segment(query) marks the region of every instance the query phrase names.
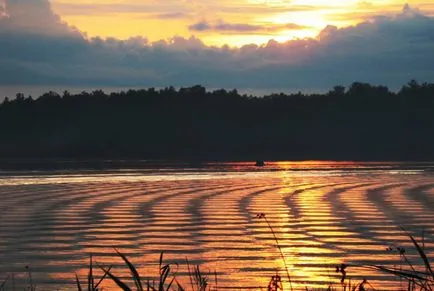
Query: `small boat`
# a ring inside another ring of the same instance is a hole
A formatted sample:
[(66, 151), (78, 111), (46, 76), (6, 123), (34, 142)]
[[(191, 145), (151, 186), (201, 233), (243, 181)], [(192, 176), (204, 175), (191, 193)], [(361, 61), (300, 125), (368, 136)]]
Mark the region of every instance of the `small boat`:
[(265, 162), (261, 160), (257, 160), (255, 166), (260, 167), (264, 167), (265, 166)]

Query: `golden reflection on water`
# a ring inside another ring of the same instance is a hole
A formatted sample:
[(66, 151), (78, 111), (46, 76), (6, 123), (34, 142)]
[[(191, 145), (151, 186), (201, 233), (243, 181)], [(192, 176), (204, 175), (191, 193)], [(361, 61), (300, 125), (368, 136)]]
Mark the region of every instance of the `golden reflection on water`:
[[(408, 170), (397, 164), (359, 164), (351, 162), (337, 163), (311, 161), (297, 163), (291, 162), (269, 163), (263, 168), (256, 168), (250, 163), (218, 165), (190, 170), (172, 169), (165, 171), (130, 171), (103, 173), (31, 175), (13, 175), (0, 178), (0, 262), (0, 273), (21, 272), (23, 264), (30, 264), (37, 280), (55, 283), (48, 285), (73, 290), (74, 271), (84, 280), (87, 274), (90, 253), (99, 265), (112, 266), (115, 274), (127, 278), (130, 273), (116, 253), (116, 249), (127, 255), (147, 279), (158, 277), (159, 252), (164, 251), (165, 262), (171, 263), (181, 284), (189, 284), (186, 257), (192, 265), (201, 264), (203, 270), (218, 273), (219, 287), (266, 287), (272, 275), (279, 273), (287, 286), (284, 261), (289, 269), (294, 287), (301, 288), (305, 286), (324, 287), (331, 283), (339, 284), (339, 273), (335, 273), (335, 266), (344, 263), (358, 265), (380, 264), (392, 266), (401, 264), (399, 255), (385, 250), (392, 245), (405, 247), (411, 260), (420, 265), (408, 237), (398, 227), (403, 226), (416, 236), (425, 230), (426, 252), (433, 255), (434, 205), (434, 182), (432, 174), (418, 172), (420, 168)], [(348, 274), (355, 281), (367, 278), (374, 287), (390, 290), (398, 289), (394, 278), (365, 268), (351, 267)], [(114, 290), (113, 282), (107, 280), (103, 283), (107, 290)], [(256, 217), (257, 213), (265, 213), (267, 221)], [(273, 232), (276, 236), (285, 261), (281, 257)]]

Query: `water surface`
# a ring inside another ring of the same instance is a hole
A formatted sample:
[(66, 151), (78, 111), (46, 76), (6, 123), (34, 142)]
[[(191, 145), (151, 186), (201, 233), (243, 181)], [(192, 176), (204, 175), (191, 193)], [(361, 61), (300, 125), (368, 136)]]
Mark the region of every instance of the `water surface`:
[[(423, 233), (426, 251), (430, 258), (434, 256), (434, 179), (431, 164), (302, 162), (298, 163), (272, 163), (263, 168), (257, 168), (250, 163), (210, 164), (195, 168), (172, 167), (121, 169), (98, 171), (69, 170), (45, 171), (4, 171), (0, 177), (0, 280), (13, 273), (18, 283), (28, 265), (39, 290), (74, 290), (74, 272), (85, 280), (90, 253), (101, 266), (113, 266), (113, 273), (122, 276), (129, 275), (122, 262), (115, 254), (115, 248), (128, 256), (146, 278), (155, 278), (158, 274), (158, 262), (161, 250), (167, 263), (171, 263), (180, 282), (187, 284), (186, 257), (192, 265), (200, 264), (203, 271), (217, 273), (219, 288), (259, 290), (266, 287), (272, 275), (278, 273), (285, 279), (284, 265), (272, 233), (265, 220), (256, 217), (258, 213), (264, 213), (278, 238), (294, 287), (312, 286), (321, 287), (339, 283), (339, 273), (335, 273), (335, 266), (342, 263), (365, 266), (379, 264), (391, 267), (402, 265), (400, 255), (386, 250), (388, 246), (405, 247), (408, 256), (416, 266), (423, 266), (401, 226), (419, 239)], [(378, 290), (393, 290), (407, 287), (395, 278), (361, 267), (350, 267), (347, 275), (356, 281), (365, 278)], [(105, 280), (106, 291), (114, 288), (110, 280)], [(215, 282), (212, 274), (209, 282)]]

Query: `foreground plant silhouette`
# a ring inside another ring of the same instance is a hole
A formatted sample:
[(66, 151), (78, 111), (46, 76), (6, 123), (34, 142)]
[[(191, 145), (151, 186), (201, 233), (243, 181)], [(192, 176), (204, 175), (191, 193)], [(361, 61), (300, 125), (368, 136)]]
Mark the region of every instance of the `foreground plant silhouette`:
[[(412, 235), (402, 228), (412, 242), (420, 258), (423, 262), (425, 271), (419, 271), (405, 254), (405, 249), (398, 247), (395, 248), (399, 255), (403, 257), (407, 265), (399, 268), (393, 268), (377, 265), (367, 265), (345, 264), (343, 263), (336, 267), (336, 272), (340, 273), (340, 284), (337, 286), (331, 283), (327, 288), (313, 289), (306, 286), (300, 289), (307, 291), (323, 290), (330, 291), (360, 291), (377, 290), (365, 279), (358, 282), (353, 282), (349, 275), (351, 267), (364, 268), (387, 273), (407, 281), (407, 291), (434, 291), (434, 273), (428, 258), (424, 250)], [(142, 278), (134, 265), (128, 259), (125, 255), (116, 250), (117, 253), (128, 267), (137, 291), (186, 291), (187, 289), (179, 283), (176, 277), (176, 271), (172, 273), (170, 264), (163, 264), (163, 251), (160, 255), (159, 266), (159, 277), (157, 283), (148, 281), (143, 283)], [(191, 287), (191, 291), (197, 291), (218, 290), (217, 285), (217, 275), (215, 274), (216, 279), (214, 288), (212, 289), (208, 282), (208, 278), (209, 274), (202, 273), (199, 266), (190, 267), (188, 259), (187, 264)], [(110, 268), (100, 267), (105, 273), (96, 285), (93, 277), (92, 264), (92, 256), (90, 262), (88, 280), (88, 291), (99, 291), (97, 288), (103, 280), (107, 277), (113, 280), (120, 289), (124, 291), (134, 291), (126, 283), (112, 273)], [(283, 252), (280, 245), (279, 240), (271, 224), (266, 217), (264, 213), (259, 213), (257, 217), (265, 220), (275, 240), (285, 267), (290, 285), (290, 290), (294, 291)], [(280, 276), (277, 274), (270, 279), (269, 285), (265, 289), (269, 291), (283, 291), (284, 289)], [(79, 285), (78, 276), (77, 281), (78, 291), (83, 291)]]
[(279, 249), (280, 255), (284, 264), (285, 269), (290, 286), (290, 290), (293, 291), (292, 283), (291, 278), (288, 267), (287, 266), (285, 257), (279, 243), (279, 241), (272, 227), (265, 214), (266, 213), (260, 213), (255, 216), (260, 219), (264, 219), (268, 226), (270, 230), (273, 235), (274, 239), (275, 239), (277, 248)]
[[(406, 281), (407, 282), (407, 286), (406, 290), (411, 291), (430, 291), (434, 290), (434, 274), (428, 258), (423, 248), (411, 234), (402, 227), (401, 228), (406, 234), (409, 237), (418, 253), (419, 257), (422, 261), (425, 268), (424, 271), (417, 270), (415, 266), (406, 255), (405, 249), (401, 247), (392, 248), (392, 247), (387, 248), (388, 251), (396, 251), (403, 258), (406, 265), (402, 266), (402, 265), (398, 268), (394, 267), (392, 268), (379, 265), (355, 265), (349, 264), (347, 265), (343, 264), (336, 270), (342, 273), (342, 277), (341, 282), (343, 283), (347, 274), (346, 269), (350, 267), (358, 267), (379, 271), (390, 274)], [(368, 283), (365, 278), (358, 286), (356, 290), (362, 291), (366, 290), (364, 285)]]
[[(98, 281), (99, 282), (95, 284), (95, 279), (93, 269), (93, 262), (92, 255), (90, 255), (89, 270), (87, 278), (87, 290), (90, 291), (100, 291), (99, 287), (103, 281), (105, 279), (112, 268), (111, 266), (105, 271), (103, 275)], [(83, 289), (77, 274), (75, 274), (77, 289), (78, 291), (82, 291)]]
[(400, 254), (404, 259), (407, 265), (405, 269), (399, 268), (389, 268), (382, 266), (375, 265), (373, 266), (368, 266), (380, 271), (388, 273), (403, 279), (407, 281), (407, 290), (413, 290), (430, 291), (434, 290), (434, 273), (429, 260), (424, 250), (413, 236), (405, 229), (402, 226), (401, 228), (406, 234), (409, 237), (418, 253), (419, 256), (422, 261), (425, 268), (425, 271), (416, 270), (415, 266), (410, 261), (405, 254), (405, 249), (401, 248), (396, 248)]
[[(389, 274), (406, 281), (406, 291), (434, 291), (434, 273), (429, 259), (423, 248), (412, 235), (402, 228), (411, 241), (418, 254), (418, 258), (422, 261), (423, 270), (418, 270), (417, 266), (407, 257), (405, 248), (399, 247), (390, 247), (386, 250), (398, 253), (403, 259), (406, 265), (395, 268), (387, 267), (379, 265), (359, 265), (348, 263), (343, 263), (336, 267), (336, 272), (340, 273), (340, 283), (336, 286), (331, 283), (327, 288), (310, 288), (309, 285), (296, 290), (315, 291), (323, 290), (326, 291), (360, 291), (377, 290), (365, 279), (359, 281), (358, 283), (351, 280), (350, 275), (353, 267), (366, 269), (383, 272)], [(215, 286), (210, 286), (209, 278), (211, 274), (206, 274), (202, 272), (199, 266), (195, 266), (191, 267), (187, 259), (188, 272), (191, 286), (191, 290), (180, 284), (176, 278), (177, 274), (177, 268), (174, 273), (170, 264), (163, 264), (163, 252), (161, 252), (159, 262), (159, 275), (158, 280), (143, 282), (142, 278), (137, 269), (128, 259), (125, 255), (116, 250), (117, 255), (120, 256), (130, 271), (131, 277), (127, 282), (134, 282), (136, 291), (185, 291), (189, 290), (194, 291), (213, 291), (218, 290), (217, 285), (217, 276), (215, 272)], [(98, 266), (104, 273), (98, 280), (95, 276), (93, 258), (94, 257), (90, 256), (89, 265), (89, 270), (87, 276), (87, 281), (84, 287), (81, 283), (77, 274), (75, 276), (76, 287), (78, 291), (103, 291), (103, 281), (109, 278), (123, 291), (133, 291), (129, 285), (122, 279), (112, 273), (112, 266), (108, 267)], [(0, 281), (0, 291), (13, 290), (11, 291), (22, 290), (22, 287), (15, 289), (14, 273)], [(257, 289), (272, 291), (280, 291), (284, 290), (280, 276), (277, 274), (271, 278), (268, 287)], [(36, 291), (36, 286), (30, 272), (30, 268), (26, 267), (27, 286), (23, 290), (32, 291)], [(282, 258), (285, 259), (278, 240), (271, 225), (264, 214), (259, 214), (257, 217), (265, 220), (274, 236)], [(7, 286), (11, 280), (12, 290)], [(288, 279), (290, 279), (288, 268), (287, 271)], [(290, 290), (294, 290), (291, 283)], [(378, 290), (388, 290), (379, 288)]]
[[(35, 291), (37, 290), (37, 286), (34, 282), (31, 271), (30, 272), (30, 267), (26, 265), (25, 267), (26, 273), (26, 280), (27, 278), (26, 287), (23, 289), (26, 291)], [(15, 285), (15, 275), (12, 273), (11, 275), (6, 277), (3, 281), (0, 281), (0, 291), (5, 291), (7, 290), (7, 286), (9, 282), (9, 278), (11, 280), (12, 288), (13, 291), (15, 291), (16, 290)]]
[[(378, 265), (362, 265), (342, 264), (336, 267), (336, 272), (341, 273), (341, 278), (340, 282), (342, 291), (367, 291), (364, 285), (369, 285), (372, 290), (377, 290), (365, 279), (358, 283), (352, 283), (350, 278), (349, 280), (347, 276), (347, 269), (350, 267), (359, 267), (375, 270), (394, 275), (407, 281), (407, 291), (434, 291), (434, 273), (428, 258), (424, 250), (413, 236), (404, 228), (400, 227), (411, 240), (421, 259), (425, 267), (425, 271), (418, 271), (407, 257), (405, 254), (405, 249), (398, 247), (396, 248), (398, 252), (404, 259), (407, 264), (407, 269), (392, 268)], [(264, 219), (268, 226), (276, 242), (276, 244), (285, 267), (286, 272), (290, 285), (291, 291), (293, 291), (291, 279), (284, 255), (279, 243), (278, 238), (272, 226), (264, 213), (260, 213), (255, 216), (260, 219)], [(276, 279), (281, 277), (277, 275), (272, 277), (267, 290), (283, 290), (282, 286), (276, 283)], [(331, 285), (325, 290), (330, 291), (338, 290)], [(305, 291), (309, 291), (308, 287), (304, 287)], [(392, 250), (390, 247), (388, 250)]]
[[(128, 268), (131, 274), (131, 278), (135, 285), (137, 291), (167, 291), (172, 290), (185, 291), (186, 289), (180, 284), (176, 278), (177, 273), (175, 271), (172, 275), (172, 269), (170, 264), (163, 264), (163, 252), (160, 253), (159, 266), (159, 276), (157, 285), (154, 281), (150, 282), (149, 280), (145, 283), (142, 282), (142, 278), (136, 267), (131, 263), (125, 255), (116, 250), (117, 253), (122, 259)], [(191, 268), (187, 259), (188, 270), (192, 291), (202, 291), (211, 290), (208, 281), (208, 275), (203, 273), (198, 265)], [(104, 272), (104, 278), (107, 273), (108, 277), (113, 280), (120, 289), (124, 291), (133, 291), (128, 285), (117, 276), (112, 273), (111, 270), (100, 266), (100, 267)], [(217, 279), (215, 281), (216, 286), (214, 290), (217, 290)], [(168, 276), (172, 276), (171, 280)]]

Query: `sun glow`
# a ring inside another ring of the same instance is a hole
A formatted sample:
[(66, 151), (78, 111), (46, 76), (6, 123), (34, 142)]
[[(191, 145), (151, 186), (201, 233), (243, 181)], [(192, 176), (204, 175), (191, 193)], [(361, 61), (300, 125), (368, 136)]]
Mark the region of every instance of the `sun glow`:
[[(200, 5), (187, 1), (142, 1), (138, 3), (132, 0), (100, 0), (94, 1), (50, 0), (53, 10), (60, 15), (64, 21), (86, 33), (90, 37), (98, 36), (103, 38), (112, 37), (125, 39), (136, 36), (147, 37), (151, 42), (178, 36), (188, 38), (194, 35), (208, 45), (217, 45), (242, 46), (248, 44), (267, 44), (271, 39), (281, 42), (302, 38), (315, 37), (328, 25), (343, 27), (354, 25), (373, 16), (399, 12), (405, 2), (394, 0), (375, 0), (368, 2), (353, 0), (344, 1), (338, 0), (295, 0), (291, 1), (281, 0), (224, 0), (220, 1), (204, 0)], [(408, 2), (415, 8), (422, 7), (428, 14), (434, 10), (434, 6), (430, 6), (424, 2), (417, 0)], [(205, 28), (192, 31), (191, 26), (199, 23), (205, 23)], [(229, 25), (224, 28), (214, 27), (216, 23), (223, 23)]]

